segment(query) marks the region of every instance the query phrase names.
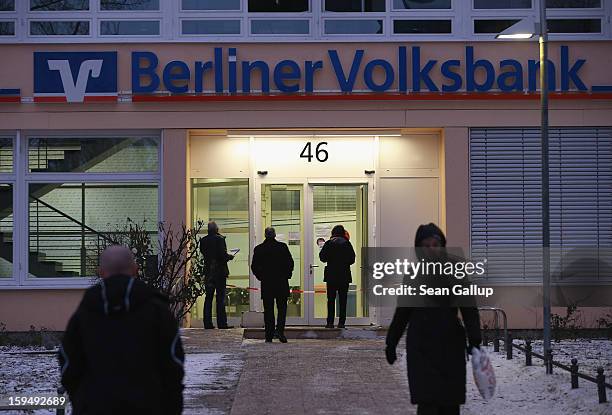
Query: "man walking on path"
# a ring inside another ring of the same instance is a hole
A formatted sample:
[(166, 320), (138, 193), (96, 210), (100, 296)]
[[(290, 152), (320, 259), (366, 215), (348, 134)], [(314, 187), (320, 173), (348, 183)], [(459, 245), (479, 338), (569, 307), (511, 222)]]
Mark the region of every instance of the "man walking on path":
[(104, 251), (100, 258), (100, 282), (86, 291), (78, 308), (69, 321), (60, 347), (61, 383), (67, 390), (75, 415), (141, 414), (154, 415), (173, 415), (182, 413), (183, 368), (184, 356), (176, 319), (169, 310), (167, 300), (163, 295), (135, 278), (138, 269), (132, 253), (127, 247), (111, 246)]
[[(274, 228), (269, 227), (265, 229), (265, 241), (255, 247), (251, 267), (255, 276), (261, 283), (261, 297), (263, 301), (264, 309), (265, 333), (266, 342), (271, 342), (274, 335), (275, 329), (279, 339), (283, 344), (287, 342), (284, 331), (287, 309), (287, 301), (289, 294), (289, 283), (294, 267), (294, 262), (287, 245), (276, 240), (276, 234)], [(275, 328), (274, 301), (278, 310), (278, 315)]]
[(200, 250), (203, 256), (204, 262), (205, 286), (204, 317), (204, 329), (213, 329), (214, 327), (212, 320), (212, 307), (213, 297), (216, 291), (216, 313), (217, 327), (220, 329), (228, 329), (233, 327), (227, 325), (227, 319), (225, 307), (225, 302), (227, 278), (229, 274), (228, 261), (232, 260), (234, 256), (228, 253), (225, 238), (219, 233), (219, 229), (215, 221), (208, 222), (208, 234), (200, 240)]
[(332, 230), (331, 238), (323, 246), (319, 254), (320, 260), (327, 264), (324, 271), (324, 280), (327, 284), (327, 309), (328, 311), (326, 328), (334, 328), (336, 294), (339, 298), (339, 314), (338, 328), (345, 328), (347, 300), (349, 285), (352, 281), (350, 266), (355, 263), (355, 254), (354, 249), (347, 237), (347, 233), (342, 225), (336, 225)]

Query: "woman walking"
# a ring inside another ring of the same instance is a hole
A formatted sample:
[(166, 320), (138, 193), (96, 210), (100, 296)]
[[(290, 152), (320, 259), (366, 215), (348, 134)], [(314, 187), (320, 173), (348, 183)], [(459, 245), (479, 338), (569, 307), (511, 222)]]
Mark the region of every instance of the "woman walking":
[[(476, 307), (461, 307), (453, 306), (450, 297), (427, 299), (433, 301), (430, 307), (397, 307), (386, 338), (386, 355), (388, 363), (393, 364), (396, 359), (396, 347), (407, 328), (406, 351), (409, 386), (412, 404), (418, 404), (417, 415), (460, 415), (460, 405), (465, 403), (466, 385), (466, 349), (470, 352), (472, 347), (479, 347), (481, 340), (479, 315)], [(426, 261), (450, 261), (444, 251), (446, 239), (442, 232), (434, 223), (419, 226), (414, 240), (418, 256)], [(463, 326), (458, 317), (458, 310), (461, 311)]]

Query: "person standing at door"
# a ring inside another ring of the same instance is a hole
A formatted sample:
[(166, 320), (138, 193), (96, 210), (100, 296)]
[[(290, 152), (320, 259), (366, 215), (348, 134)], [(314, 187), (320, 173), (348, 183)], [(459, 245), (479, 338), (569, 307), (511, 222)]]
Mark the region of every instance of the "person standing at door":
[(347, 237), (347, 233), (342, 225), (336, 225), (332, 230), (331, 237), (323, 246), (319, 254), (320, 260), (326, 264), (324, 272), (324, 281), (327, 285), (327, 311), (328, 311), (326, 328), (334, 328), (336, 295), (339, 299), (338, 322), (338, 328), (344, 328), (346, 320), (347, 297), (348, 293), (349, 285), (352, 281), (350, 266), (355, 263), (355, 252), (353, 247)]
[(228, 254), (224, 235), (219, 234), (219, 229), (215, 221), (208, 222), (208, 234), (201, 238), (199, 248), (203, 256), (204, 264), (205, 299), (204, 304), (204, 329), (214, 329), (212, 318), (212, 306), (213, 298), (216, 291), (216, 313), (217, 327), (220, 329), (228, 329), (233, 327), (228, 326), (225, 305), (226, 288), (227, 278), (229, 274), (228, 261), (232, 260), (235, 256)]
[[(269, 227), (265, 229), (265, 240), (259, 245), (255, 247), (251, 267), (255, 276), (261, 283), (261, 296), (264, 308), (265, 336), (266, 342), (272, 342), (275, 330), (281, 343), (288, 343), (284, 332), (287, 309), (287, 302), (289, 294), (289, 283), (294, 267), (294, 262), (288, 247), (285, 243), (276, 240), (275, 228)], [(278, 313), (275, 327), (274, 305), (275, 301)]]

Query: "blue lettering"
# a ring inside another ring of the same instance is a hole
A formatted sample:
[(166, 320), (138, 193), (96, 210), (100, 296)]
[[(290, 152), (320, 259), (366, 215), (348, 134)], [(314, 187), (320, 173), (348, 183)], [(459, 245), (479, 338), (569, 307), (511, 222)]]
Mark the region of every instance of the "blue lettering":
[[(474, 48), (471, 46), (466, 46), (466, 90), (469, 91), (482, 91), (480, 92), (489, 91), (492, 87), (495, 80), (495, 71), (491, 62), (484, 59), (474, 61)], [(484, 69), (486, 76), (485, 81), (481, 84), (476, 81), (476, 70), (480, 68)]]
[(195, 63), (195, 75), (194, 73), (195, 81), (195, 93), (203, 93), (204, 76), (206, 71), (213, 69), (213, 63), (214, 62), (210, 61), (205, 62), (197, 61)]
[[(299, 92), (299, 81), (301, 77), (301, 71), (299, 66), (294, 60), (283, 60), (276, 65), (274, 71), (274, 81), (278, 90), (285, 92)], [(288, 86), (284, 81), (294, 81), (297, 80), (298, 82)]]
[(228, 48), (228, 79), (229, 77), (228, 84), (228, 89), (230, 93), (237, 93), (237, 73), (236, 52), (236, 48)]
[[(394, 71), (392, 65), (388, 61), (381, 59), (376, 59), (369, 62), (366, 66), (364, 70), (364, 81), (367, 87), (371, 90), (377, 92), (383, 92), (389, 89), (393, 83), (394, 79)], [(377, 67), (381, 67), (385, 74), (383, 83), (377, 84), (374, 80), (374, 72)]]
[(407, 83), (407, 77), (408, 73), (407, 66), (407, 50), (405, 46), (400, 46), (398, 49), (398, 80), (399, 78), (398, 84), (398, 88), (400, 92), (407, 92), (408, 88)]
[(354, 56), (349, 75), (347, 78), (346, 76), (336, 50), (328, 50), (328, 54), (330, 58), (336, 76), (341, 90), (343, 92), (350, 92), (353, 90), (359, 68), (364, 54), (364, 50), (356, 50)]
[[(540, 67), (540, 62), (535, 60), (528, 60), (528, 89), (531, 93), (537, 91), (539, 69)], [(547, 67), (547, 73), (548, 91), (556, 91), (556, 74), (555, 67), (553, 62), (547, 59), (546, 69)]]
[[(508, 59), (500, 61), (500, 69), (503, 71), (505, 67), (510, 67), (511, 70), (505, 71), (500, 74), (497, 79), (498, 88), (502, 91), (523, 91), (523, 68), (520, 62), (516, 60), (512, 59)], [(512, 83), (508, 83), (509, 79), (514, 81)]]
[[(155, 71), (158, 64), (158, 58), (154, 53), (145, 51), (141, 52), (136, 52), (132, 52), (132, 93), (151, 93), (155, 91), (159, 88), (160, 80)], [(140, 83), (143, 76), (148, 76), (150, 80), (148, 85), (143, 85)], [(140, 66), (141, 59), (147, 61), (148, 65), (144, 66)]]
[(310, 93), (314, 92), (314, 74), (316, 70), (323, 68), (323, 62), (319, 60), (314, 62), (310, 61), (305, 61), (305, 92)]
[(455, 92), (460, 90), (463, 84), (463, 80), (460, 74), (452, 70), (453, 67), (460, 68), (461, 64), (460, 60), (448, 60), (443, 63), (441, 67), (441, 72), (443, 76), (454, 82), (448, 85), (443, 83), (442, 87), (442, 91), (447, 92)]
[(421, 82), (422, 80), (430, 91), (435, 92), (439, 91), (438, 87), (435, 84), (430, 78), (429, 73), (434, 66), (437, 62), (437, 60), (429, 60), (422, 69), (421, 66), (420, 47), (412, 47), (412, 75), (413, 91), (418, 92), (421, 88)]
[(261, 76), (261, 89), (262, 93), (269, 93), (269, 67), (267, 63), (263, 61), (254, 61), (252, 64), (248, 61), (242, 61), (242, 85), (243, 93), (251, 93), (251, 72), (255, 69), (259, 69)]
[(224, 93), (223, 80), (223, 59), (222, 48), (214, 48), (214, 64), (215, 86), (215, 91), (218, 93)]
[(585, 91), (588, 89), (579, 76), (578, 72), (587, 60), (583, 59), (578, 59), (570, 68), (569, 63), (569, 50), (568, 46), (561, 46), (561, 91), (568, 91), (570, 88), (570, 79), (572, 83), (573, 82), (577, 89), (581, 91)]
[[(166, 90), (172, 93), (186, 93), (188, 90), (188, 82), (190, 78), (190, 70), (185, 62), (176, 60), (178, 61), (170, 61), (164, 68), (163, 73), (163, 80)], [(187, 81), (180, 85), (176, 85), (174, 81)]]

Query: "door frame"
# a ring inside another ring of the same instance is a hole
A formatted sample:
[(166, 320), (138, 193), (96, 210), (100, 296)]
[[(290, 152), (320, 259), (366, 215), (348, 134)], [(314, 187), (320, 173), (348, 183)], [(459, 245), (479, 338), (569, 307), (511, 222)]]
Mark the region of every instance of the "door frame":
[[(253, 199), (252, 212), (253, 224), (251, 245), (253, 248), (263, 240), (263, 219), (261, 214), (262, 204), (262, 186), (267, 184), (290, 185), (302, 185), (303, 208), (302, 219), (304, 225), (303, 270), (303, 288), (306, 292), (304, 296), (304, 311), (302, 317), (287, 317), (287, 325), (326, 325), (326, 318), (315, 318), (313, 295), (326, 295), (314, 293), (314, 278), (311, 278), (310, 271), (314, 254), (312, 244), (305, 241), (311, 241), (314, 234), (313, 210), (313, 185), (329, 185), (333, 184), (344, 185), (367, 185), (367, 218), (367, 247), (376, 246), (376, 190), (374, 177), (332, 178), (260, 177), (253, 179)], [(376, 320), (376, 311), (375, 304), (368, 304), (368, 317), (347, 317), (346, 325), (372, 325)], [(256, 311), (262, 311), (262, 307), (259, 290), (251, 290), (251, 304), (256, 305), (250, 308)], [(250, 286), (260, 288), (260, 283), (251, 272), (250, 281)], [(364, 301), (368, 296), (364, 292)]]

